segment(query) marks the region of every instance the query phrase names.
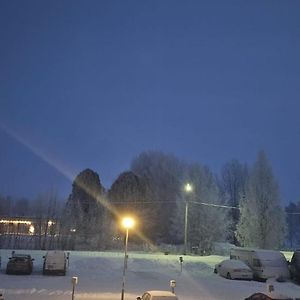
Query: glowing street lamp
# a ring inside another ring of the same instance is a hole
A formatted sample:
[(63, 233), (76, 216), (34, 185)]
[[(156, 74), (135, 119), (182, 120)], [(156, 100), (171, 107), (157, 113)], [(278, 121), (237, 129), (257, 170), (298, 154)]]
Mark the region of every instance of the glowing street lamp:
[(189, 183), (188, 182), (185, 186), (185, 190), (187, 193), (192, 192), (193, 188), (191, 184)]
[(192, 184), (188, 183), (184, 186), (185, 194), (186, 192), (185, 201), (185, 216), (184, 239), (184, 255), (186, 255), (187, 251), (187, 243), (188, 225), (188, 196), (193, 190)]
[(129, 217), (124, 217), (122, 220), (122, 225), (126, 230), (131, 229), (134, 227), (135, 222), (133, 218)]
[(133, 228), (135, 224), (135, 220), (133, 218), (129, 217), (124, 217), (122, 220), (122, 225), (126, 230), (125, 246), (124, 259), (123, 274), (122, 287), (121, 296), (121, 300), (124, 300), (125, 284), (126, 275), (127, 263), (128, 256), (127, 253), (128, 245), (128, 241), (129, 229), (131, 229)]

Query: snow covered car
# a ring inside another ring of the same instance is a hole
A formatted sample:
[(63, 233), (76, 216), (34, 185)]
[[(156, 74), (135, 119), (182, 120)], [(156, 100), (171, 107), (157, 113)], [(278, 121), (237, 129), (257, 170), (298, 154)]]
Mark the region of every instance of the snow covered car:
[(137, 300), (178, 300), (178, 298), (176, 295), (169, 291), (154, 290), (152, 291), (147, 291), (141, 296), (143, 297), (137, 297)]
[(43, 256), (44, 260), (43, 267), (43, 275), (66, 275), (66, 267), (67, 257), (64, 251), (56, 250), (52, 250), (47, 252), (45, 256)]
[(32, 259), (30, 255), (24, 254), (14, 254), (13, 256), (9, 258), (6, 269), (6, 274), (31, 274), (33, 269), (33, 263), (34, 259)]
[(253, 278), (253, 273), (251, 269), (243, 262), (239, 260), (234, 260), (226, 259), (228, 260), (224, 260), (218, 264), (215, 265), (214, 273), (216, 273), (223, 277), (227, 278), (228, 279), (239, 279), (252, 280)]
[(230, 250), (230, 259), (235, 259), (243, 261), (250, 267), (253, 272), (254, 279), (265, 281), (270, 278), (276, 278), (277, 281), (283, 281), (290, 278), (290, 272), (288, 268), (288, 264), (284, 255), (279, 251), (248, 248), (236, 247)]
[[(279, 294), (275, 292), (268, 295), (258, 292), (260, 293), (256, 293), (244, 299), (247, 300), (294, 300), (294, 299), (290, 297), (280, 294)], [(295, 299), (295, 300), (299, 300), (297, 299), (299, 298)]]

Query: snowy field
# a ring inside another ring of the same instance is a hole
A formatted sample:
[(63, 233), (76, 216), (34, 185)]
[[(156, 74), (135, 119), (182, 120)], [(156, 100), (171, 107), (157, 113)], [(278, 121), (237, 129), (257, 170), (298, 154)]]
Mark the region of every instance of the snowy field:
[[(109, 300), (120, 299), (123, 263), (123, 253), (111, 252), (71, 252), (70, 265), (66, 276), (42, 276), (42, 257), (46, 251), (23, 251), (23, 253), (30, 253), (35, 258), (33, 275), (5, 275), (5, 267), (11, 251), (1, 250), (2, 263), (0, 277), (0, 289), (4, 289), (5, 300), (49, 300), (53, 299), (62, 300), (71, 299), (71, 276), (78, 276), (80, 282), (76, 288), (75, 299), (82, 300)], [(266, 291), (266, 283), (251, 281), (226, 280), (213, 273), (213, 266), (225, 258), (220, 256), (209, 256), (205, 257), (189, 256), (184, 256), (183, 272), (180, 273), (179, 255), (174, 255), (131, 253), (129, 255), (125, 292), (125, 300), (134, 299), (146, 290), (159, 289), (169, 289), (169, 281), (173, 279), (177, 281), (176, 293), (180, 300), (216, 299), (221, 300), (240, 300), (257, 291)], [(300, 287), (290, 282), (279, 283), (275, 282), (275, 291), (294, 297), (300, 297)]]

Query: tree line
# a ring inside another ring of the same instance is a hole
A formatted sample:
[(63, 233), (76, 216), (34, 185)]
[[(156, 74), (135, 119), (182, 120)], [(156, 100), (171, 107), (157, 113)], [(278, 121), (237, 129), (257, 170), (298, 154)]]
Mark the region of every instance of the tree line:
[[(209, 167), (196, 163), (187, 163), (173, 155), (155, 151), (150, 151), (142, 153), (133, 159), (129, 169), (121, 173), (108, 190), (103, 187), (99, 175), (89, 168), (79, 173), (72, 184), (72, 191), (65, 204), (59, 211), (61, 230), (60, 248), (69, 249), (82, 249), (99, 250), (123, 247), (123, 234), (118, 223), (122, 215), (129, 214), (135, 216), (138, 223), (131, 235), (134, 244), (147, 247), (169, 244), (180, 246), (184, 243), (185, 209), (188, 204), (188, 220), (187, 233), (189, 249), (202, 253), (212, 253), (215, 242), (228, 242), (237, 245), (270, 249), (278, 249), (286, 245), (293, 247), (300, 243), (299, 227), (300, 217), (295, 212), (300, 211), (300, 204), (291, 203), (286, 209), (282, 207), (278, 183), (273, 173), (272, 166), (264, 151), (260, 151), (254, 164), (250, 166), (233, 159), (225, 164), (218, 175), (214, 174)], [(185, 183), (191, 183), (192, 191), (188, 194), (184, 189)], [(3, 214), (3, 209), (0, 205), (0, 214)]]

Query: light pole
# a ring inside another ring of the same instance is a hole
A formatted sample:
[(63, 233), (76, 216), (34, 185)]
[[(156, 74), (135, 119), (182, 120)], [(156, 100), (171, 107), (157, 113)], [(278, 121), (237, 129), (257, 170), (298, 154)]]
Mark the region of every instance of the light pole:
[(125, 242), (124, 261), (123, 271), (122, 286), (121, 296), (121, 300), (124, 300), (125, 285), (126, 275), (127, 264), (128, 254), (127, 256), (128, 241), (129, 229), (133, 228), (135, 223), (134, 219), (130, 217), (124, 217), (122, 220), (122, 225), (126, 230)]
[(186, 255), (187, 251), (187, 244), (188, 226), (188, 194), (190, 194), (192, 192), (193, 188), (191, 184), (189, 183), (188, 183), (184, 186), (185, 194), (186, 192), (185, 199), (185, 221), (184, 226), (185, 224), (184, 231), (184, 255)]

